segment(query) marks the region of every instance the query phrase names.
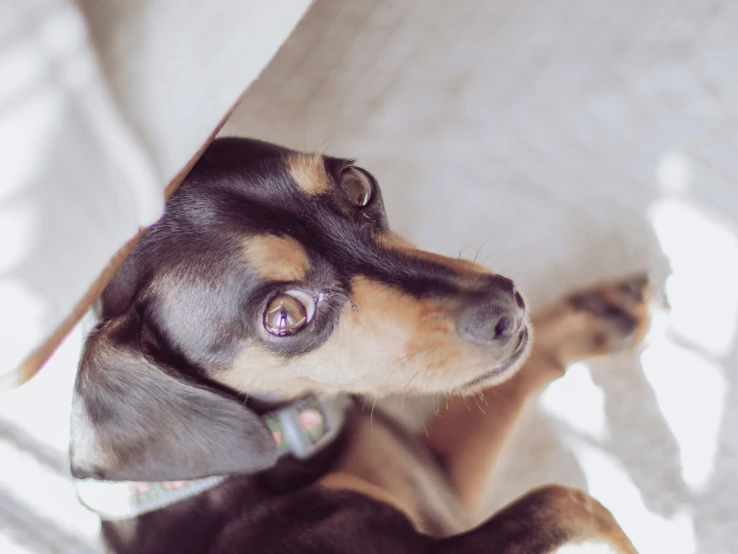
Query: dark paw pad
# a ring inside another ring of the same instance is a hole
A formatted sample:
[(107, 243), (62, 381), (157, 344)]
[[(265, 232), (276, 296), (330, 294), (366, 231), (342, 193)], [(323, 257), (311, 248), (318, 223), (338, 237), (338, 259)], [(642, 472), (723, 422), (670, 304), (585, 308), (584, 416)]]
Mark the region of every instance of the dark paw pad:
[(634, 332), (638, 325), (638, 319), (632, 315), (626, 310), (615, 303), (609, 298), (598, 291), (591, 291), (593, 292), (580, 293), (573, 296), (570, 301), (575, 310), (588, 312), (596, 316), (601, 319), (621, 336), (628, 335)]

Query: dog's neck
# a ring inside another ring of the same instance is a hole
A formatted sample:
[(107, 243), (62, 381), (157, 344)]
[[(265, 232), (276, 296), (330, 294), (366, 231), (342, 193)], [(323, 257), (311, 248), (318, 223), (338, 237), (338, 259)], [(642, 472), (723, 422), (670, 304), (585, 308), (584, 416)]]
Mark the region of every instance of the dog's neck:
[[(345, 395), (329, 396), (310, 394), (296, 400), (286, 401), (263, 397), (250, 398), (249, 403), (257, 412), (272, 435), (279, 451), (279, 459), (291, 458), (293, 462), (307, 463), (321, 453), (337, 439), (343, 429), (347, 410), (353, 401)], [(112, 521), (137, 517), (146, 513), (162, 509), (216, 487), (224, 482), (230, 475), (213, 475), (197, 479), (155, 482), (147, 481), (107, 481), (92, 479), (76, 480), (77, 492), (81, 502), (105, 520)]]

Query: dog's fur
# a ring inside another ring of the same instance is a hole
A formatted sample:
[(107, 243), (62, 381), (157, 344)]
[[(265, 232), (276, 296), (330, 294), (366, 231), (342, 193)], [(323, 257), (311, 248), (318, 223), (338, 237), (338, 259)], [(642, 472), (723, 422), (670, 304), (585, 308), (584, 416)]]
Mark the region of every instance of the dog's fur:
[[(274, 553), (315, 552), (405, 553), (412, 552), (549, 552), (563, 544), (598, 539), (620, 553), (635, 551), (608, 511), (583, 492), (553, 485), (533, 491), (473, 530), (469, 530), (494, 459), (527, 400), (563, 371), (569, 362), (619, 350), (634, 342), (646, 324), (647, 282), (640, 277), (573, 295), (527, 321), (523, 301), (511, 281), (476, 263), (422, 252), (390, 231), (376, 181), (364, 171), (374, 190), (370, 203), (360, 209), (350, 203), (339, 183), (351, 161), (295, 152), (249, 139), (215, 140), (170, 201), (162, 219), (149, 230), (101, 297), (101, 322), (87, 340), (75, 389), (71, 459), (74, 477), (142, 481), (186, 479), (225, 474), (231, 475), (222, 485), (193, 498), (128, 521), (103, 523), (104, 539), (113, 551), (130, 553), (245, 552)], [(257, 414), (269, 407), (251, 396), (276, 398), (277, 404), (310, 392), (375, 396), (453, 393), (423, 437), (417, 437), (378, 411), (371, 416), (354, 404), (340, 438), (307, 463), (288, 458), (276, 463), (276, 446)], [(277, 293), (297, 288), (319, 299), (314, 317), (302, 331), (289, 336), (274, 336), (263, 328), (264, 309)], [(463, 395), (483, 395), (486, 412), (468, 408)], [(530, 326), (537, 330), (536, 346), (523, 364)]]

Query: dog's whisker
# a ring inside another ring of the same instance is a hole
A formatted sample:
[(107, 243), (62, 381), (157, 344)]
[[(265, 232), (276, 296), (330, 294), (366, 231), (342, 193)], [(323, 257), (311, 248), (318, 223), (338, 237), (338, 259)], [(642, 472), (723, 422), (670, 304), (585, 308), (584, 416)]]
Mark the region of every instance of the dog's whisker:
[(428, 395), (428, 389), (425, 384), (426, 380), (430, 378), (429, 374), (430, 370), (430, 365), (422, 369), (422, 377), (418, 387), (418, 389), (421, 395)]
[(467, 396), (465, 395), (461, 395), (461, 397), (468, 411), (471, 411), (471, 407), (468, 402)]
[(401, 411), (404, 411), (404, 400), (407, 394), (407, 390), (409, 386), (413, 379), (419, 375), (420, 371), (419, 369), (410, 379), (409, 379), (402, 391), (401, 396)]
[[(422, 354), (426, 352), (433, 352), (434, 350), (423, 349), (413, 352), (402, 357), (394, 364), (387, 369), (378, 380), (379, 383), (387, 382), (394, 372), (401, 368), (408, 360), (417, 355)], [(406, 385), (406, 388), (409, 383), (409, 381)]]
[[(489, 259), (496, 251), (495, 249), (491, 249), (484, 258), (481, 263), (484, 265), (486, 265)], [(494, 264), (501, 257), (495, 258), (492, 263)], [(500, 256), (503, 257), (507, 254)]]
[[(397, 363), (396, 363), (387, 370), (385, 372), (380, 379), (377, 380), (381, 383), (389, 381), (393, 373), (402, 367), (408, 360), (417, 355), (430, 352), (434, 352), (435, 350), (423, 349), (406, 355), (400, 358)], [(420, 371), (420, 369), (408, 382), (403, 389), (402, 400), (404, 400), (405, 391), (408, 386), (412, 380)]]
[[(477, 251), (476, 255), (474, 257), (474, 261), (476, 262), (479, 255), (485, 246), (488, 244), (490, 240), (500, 238), (509, 235), (506, 233), (499, 233), (491, 236), (482, 243)], [(486, 259), (489, 255), (489, 254), (484, 258)]]
[(463, 256), (463, 252), (472, 245), (474, 241), (470, 242), (469, 242), (461, 248), (460, 248), (459, 252), (458, 257), (460, 260)]
[(425, 433), (426, 437), (430, 437), (430, 435), (425, 424), (425, 422), (424, 418), (421, 418), (421, 424)]
[(249, 396), (249, 394), (247, 393), (241, 398), (239, 398), (239, 399), (244, 407), (246, 407), (248, 402)]
[(480, 411), (484, 414), (486, 414), (485, 410), (482, 407), (479, 403), (479, 396), (481, 396), (481, 393), (476, 393), (474, 397), (475, 398), (475, 402)]
[(491, 236), (482, 243), (479, 247), (473, 259), (476, 262), (479, 255), (486, 244), (496, 236), (493, 236), (495, 235)]
[(375, 395), (373, 404), (372, 405), (370, 416), (370, 427), (372, 430), (373, 432), (373, 415), (376, 403), (378, 399), (379, 398)]
[[(434, 369), (438, 367), (443, 364), (444, 359), (440, 359), (442, 360), (437, 362), (434, 366), (434, 364), (430, 364), (425, 367), (425, 369), (419, 371), (423, 371), (423, 377), (420, 382), (418, 386), (418, 390), (420, 395), (425, 395), (429, 394), (430, 386), (434, 378), (436, 377)], [(437, 353), (438, 349), (426, 350), (420, 351), (418, 352), (426, 352), (429, 354)], [(425, 384), (427, 379), (428, 381), (427, 385)]]
[(327, 137), (326, 137), (318, 150), (318, 152), (321, 156), (325, 155), (325, 154), (333, 141), (343, 130), (340, 126)]
[(426, 390), (432, 389), (432, 386), (435, 380), (439, 380), (443, 383), (447, 382), (445, 381), (450, 369), (446, 368), (442, 373), (438, 373), (437, 369), (445, 366), (448, 359), (442, 357), (436, 360), (435, 364), (429, 365), (427, 371), (430, 375), (428, 383)]
[(417, 355), (425, 353), (432, 353), (437, 351), (437, 349), (422, 349), (411, 353), (407, 354), (401, 358), (400, 358), (399, 362), (402, 364), (406, 363), (408, 360)]
[[(501, 260), (505, 258), (508, 258), (511, 254), (508, 252), (498, 256), (492, 261), (490, 265), (495, 265)], [(493, 250), (487, 255), (482, 263), (486, 265), (487, 261), (492, 254), (496, 251)]]

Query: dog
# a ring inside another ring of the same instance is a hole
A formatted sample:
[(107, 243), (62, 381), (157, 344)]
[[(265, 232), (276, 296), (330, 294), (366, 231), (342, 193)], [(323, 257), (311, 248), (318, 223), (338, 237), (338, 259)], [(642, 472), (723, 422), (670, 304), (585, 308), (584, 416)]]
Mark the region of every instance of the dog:
[[(552, 484), (532, 491), (478, 526), (473, 525), (494, 460), (529, 400), (574, 362), (622, 350), (638, 341), (648, 323), (649, 281), (641, 275), (575, 293), (530, 318), (524, 299), (512, 281), (475, 262), (427, 253), (390, 231), (377, 180), (352, 160), (302, 153), (252, 139), (228, 138), (214, 140), (167, 204), (162, 218), (148, 230), (99, 299), (99, 321), (86, 340), (75, 386), (70, 453), (71, 469), (82, 501), (101, 515), (103, 540), (112, 552), (141, 554), (184, 553), (543, 553), (571, 543), (601, 542), (620, 554), (636, 551), (609, 511), (582, 491)], [(448, 399), (420, 437), (380, 410), (363, 410), (362, 398), (407, 395), (445, 395)], [(483, 396), (486, 410), (470, 409), (466, 398)]]

